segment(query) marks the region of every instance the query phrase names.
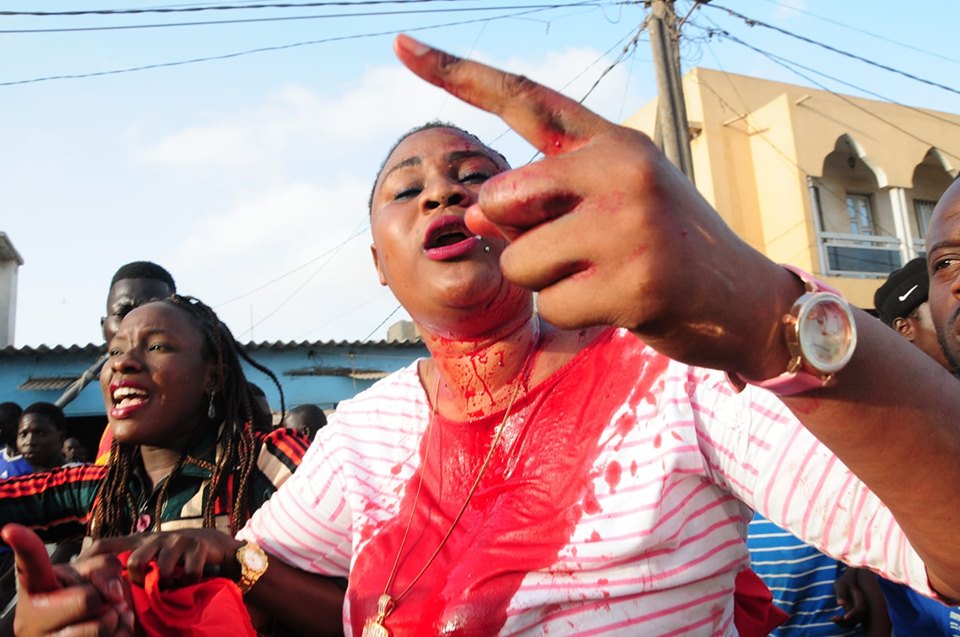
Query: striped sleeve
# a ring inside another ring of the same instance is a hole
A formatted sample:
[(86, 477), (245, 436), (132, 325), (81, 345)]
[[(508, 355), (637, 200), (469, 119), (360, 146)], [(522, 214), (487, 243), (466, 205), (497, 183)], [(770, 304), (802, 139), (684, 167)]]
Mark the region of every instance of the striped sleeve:
[(750, 385), (739, 395), (735, 394), (722, 374), (701, 371), (705, 376), (700, 384), (696, 409), (701, 421), (701, 446), (715, 480), (774, 523), (827, 554), (850, 565), (868, 568), (891, 580), (903, 583), (927, 595), (935, 595), (929, 585), (924, 565), (887, 508), (860, 479), (806, 429), (775, 395)]
[(322, 436), (318, 436), (307, 452), (300, 467), (285, 483), (281, 489), (258, 510), (238, 534), (238, 539), (255, 542), (287, 563), (306, 571), (330, 576), (347, 577), (350, 565), (351, 543), (350, 510), (345, 498), (341, 475), (333, 469), (332, 459), (324, 446)]
[(0, 526), (9, 522), (17, 522), (33, 529), (48, 543), (81, 536), (84, 534), (96, 493), (106, 474), (106, 468), (102, 466), (84, 465), (31, 474), (0, 481)]
[(302, 435), (293, 430), (285, 428), (277, 428), (265, 434), (259, 432), (255, 434), (260, 445), (255, 472), (253, 478), (253, 490), (251, 496), (252, 510), (257, 510), (293, 475), (302, 462), (309, 443)]

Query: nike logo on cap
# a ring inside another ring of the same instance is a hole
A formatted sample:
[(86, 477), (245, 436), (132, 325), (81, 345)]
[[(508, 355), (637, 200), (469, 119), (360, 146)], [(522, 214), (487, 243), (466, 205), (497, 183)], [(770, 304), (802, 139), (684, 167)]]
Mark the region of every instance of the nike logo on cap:
[(898, 300), (901, 302), (905, 301), (918, 287), (918, 284), (915, 284), (915, 285), (902, 295), (898, 296)]

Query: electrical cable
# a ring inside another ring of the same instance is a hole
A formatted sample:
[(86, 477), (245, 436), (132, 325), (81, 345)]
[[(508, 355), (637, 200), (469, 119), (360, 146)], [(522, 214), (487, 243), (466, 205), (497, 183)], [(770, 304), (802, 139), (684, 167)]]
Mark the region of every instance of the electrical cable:
[(733, 10), (719, 5), (709, 3), (704, 6), (721, 10), (744, 21), (749, 26), (760, 26), (830, 51), (865, 63), (870, 65), (902, 76), (932, 86), (960, 95), (960, 90), (912, 74), (877, 62), (853, 53), (848, 52), (807, 37), (797, 34), (785, 29), (751, 18)]
[(380, 322), (362, 341), (368, 341), (373, 334), (374, 334), (392, 317), (403, 307), (398, 304), (397, 307)]
[(487, 21), (508, 19), (540, 12), (544, 9), (535, 9), (500, 15), (453, 22), (368, 33), (345, 35), (279, 45), (255, 48), (223, 54), (118, 69), (76, 74), (66, 74), (0, 82), (0, 87), (72, 79), (82, 79), (180, 66), (191, 64), (229, 59), (249, 55), (328, 43), (394, 35), (401, 33), (410, 33), (470, 24)]
[[(916, 135), (902, 127), (886, 119), (842, 94), (837, 93), (809, 76), (802, 73), (775, 56), (765, 51), (747, 43), (725, 31), (717, 34), (756, 52), (762, 55), (773, 62), (797, 75), (817, 87), (827, 92), (857, 109), (884, 123), (907, 136), (932, 148), (939, 148), (937, 145)], [(940, 148), (943, 152), (960, 161), (960, 156)]]
[(599, 0), (581, 0), (571, 4), (557, 4), (481, 7), (452, 8), (387, 11), (377, 11), (291, 16), (279, 16), (263, 18), (242, 18), (222, 20), (124, 25), (38, 29), (0, 29), (0, 34), (12, 35), (21, 34), (56, 33), (93, 32), (163, 28), (210, 26), (233, 24), (250, 24), (254, 23), (299, 21), (306, 20), (379, 17), (455, 13), (482, 12), (511, 9), (544, 10), (581, 6), (600, 6)]
[(214, 310), (251, 295), (268, 287), (299, 271), (332, 253), (338, 251), (355, 238), (364, 234), (369, 227), (365, 221), (363, 227), (350, 235), (343, 241), (339, 244), (315, 257), (309, 261), (300, 265), (249, 291), (212, 306)]
[(946, 61), (958, 64), (960, 64), (960, 60), (952, 58), (927, 50), (884, 36), (871, 32), (861, 28), (822, 16), (789, 4), (775, 0), (764, 0), (765, 2), (800, 13), (831, 24), (892, 44), (920, 53)]
[(332, 1), (293, 3), (289, 2), (279, 3), (256, 3), (237, 5), (187, 5), (147, 8), (106, 9), (58, 11), (18, 11), (0, 10), (0, 16), (15, 16), (48, 17), (55, 16), (68, 17), (91, 15), (117, 15), (183, 13), (213, 11), (230, 11), (235, 10), (305, 8), (344, 6), (369, 6), (391, 4), (399, 5), (408, 4), (417, 4), (441, 2), (462, 2), (470, 0), (340, 0)]

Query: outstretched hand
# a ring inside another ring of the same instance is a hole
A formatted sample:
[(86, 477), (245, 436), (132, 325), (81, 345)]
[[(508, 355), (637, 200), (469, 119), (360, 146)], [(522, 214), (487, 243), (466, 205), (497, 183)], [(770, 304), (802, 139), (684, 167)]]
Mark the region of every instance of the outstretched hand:
[(502, 255), (501, 266), (506, 276), (515, 283), (539, 291), (538, 309), (547, 320), (566, 329), (607, 323), (630, 328), (658, 350), (680, 361), (736, 371), (752, 378), (772, 377), (784, 371), (788, 358), (778, 326), (779, 319), (803, 290), (797, 280), (737, 238), (688, 180), (672, 166), (644, 133), (610, 123), (580, 104), (531, 80), (432, 49), (404, 35), (395, 41), (395, 53), (414, 73), (465, 101), (497, 115), (545, 155), (541, 161), (495, 176), (482, 186), (478, 203), (467, 212), (467, 223), (475, 233), (504, 235), (512, 242)]
[(109, 635), (134, 636), (135, 619), (120, 577), (120, 565), (115, 558), (103, 557), (89, 561), (75, 569), (52, 565), (42, 541), (34, 532), (20, 525), (8, 524), (0, 532), (3, 540), (14, 550), (19, 590), (14, 625), (15, 634), (19, 637), (29, 637), (56, 634), (63, 637), (80, 637), (86, 635)]

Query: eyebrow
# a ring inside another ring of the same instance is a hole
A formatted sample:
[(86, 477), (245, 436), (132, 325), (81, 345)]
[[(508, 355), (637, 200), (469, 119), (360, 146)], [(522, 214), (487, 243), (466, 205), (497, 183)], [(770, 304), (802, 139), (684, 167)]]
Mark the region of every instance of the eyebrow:
[(453, 151), (446, 156), (446, 159), (451, 162), (469, 158), (480, 157), (496, 163), (490, 155), (481, 151), (475, 150), (463, 150), (461, 151)]
[(940, 249), (947, 248), (954, 248), (960, 245), (960, 240), (954, 239), (953, 238), (940, 241), (930, 247), (928, 254), (932, 253)]
[[(170, 334), (175, 332), (175, 330), (171, 330), (163, 327), (152, 327), (137, 331), (136, 337), (142, 339), (153, 336)], [(129, 343), (131, 339), (129, 332), (118, 332), (116, 336), (110, 341), (112, 342), (121, 338)]]
[[(484, 152), (476, 150), (460, 150), (458, 151), (453, 151), (445, 156), (446, 161), (450, 163), (472, 158), (479, 157), (488, 160), (496, 165), (498, 163), (490, 155)], [(383, 181), (390, 175), (395, 172), (407, 168), (422, 165), (423, 162), (421, 156), (413, 156), (403, 160), (385, 172), (382, 178)]]
[(420, 156), (413, 156), (405, 159), (389, 169), (380, 180), (383, 181), (390, 175), (395, 172), (410, 167), (422, 165), (422, 160)]

